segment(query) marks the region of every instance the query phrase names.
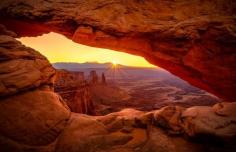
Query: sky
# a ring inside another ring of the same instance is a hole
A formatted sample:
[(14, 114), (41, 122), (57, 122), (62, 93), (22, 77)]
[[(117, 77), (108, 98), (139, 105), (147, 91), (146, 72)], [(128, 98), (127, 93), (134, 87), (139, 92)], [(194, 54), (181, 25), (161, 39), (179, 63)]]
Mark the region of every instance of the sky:
[(121, 52), (111, 50), (92, 47), (87, 46), (76, 43), (70, 40), (62, 35), (55, 33), (48, 33), (50, 34), (45, 34), (41, 36), (35, 37), (23, 37), (17, 40), (19, 40), (25, 45), (34, 49), (38, 51), (45, 56), (46, 56), (51, 63), (60, 62), (79, 62), (77, 63), (92, 62), (104, 63), (108, 62), (125, 65), (129, 66), (150, 67), (155, 67), (155, 66), (149, 63), (142, 57), (129, 54)]

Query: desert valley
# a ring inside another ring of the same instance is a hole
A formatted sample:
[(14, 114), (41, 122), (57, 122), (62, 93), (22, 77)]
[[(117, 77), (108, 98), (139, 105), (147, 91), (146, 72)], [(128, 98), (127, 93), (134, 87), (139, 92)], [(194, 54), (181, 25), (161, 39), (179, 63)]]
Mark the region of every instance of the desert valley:
[[(121, 110), (125, 108), (133, 108), (138, 110), (147, 111), (159, 109), (165, 106), (176, 105), (185, 107), (198, 106), (211, 106), (222, 101), (220, 99), (213, 95), (195, 87), (182, 80), (168, 72), (160, 68), (153, 68), (131, 67), (120, 65), (114, 65), (111, 63), (106, 63), (102, 64), (96, 63), (54, 63), (53, 66), (58, 69), (59, 77), (56, 83), (55, 91), (65, 96), (66, 100), (69, 100), (69, 104), (78, 105), (79, 108), (83, 99), (83, 104), (89, 106), (85, 109), (91, 109), (87, 112), (82, 112), (82, 113), (102, 115)], [(66, 92), (71, 93), (72, 89), (81, 93), (75, 93), (69, 97), (67, 97)], [(102, 79), (102, 73), (105, 77), (105, 83)], [(64, 84), (58, 84), (63, 80)], [(67, 90), (60, 89), (62, 86)], [(74, 112), (81, 112), (75, 110)], [(73, 109), (75, 106), (70, 107)]]

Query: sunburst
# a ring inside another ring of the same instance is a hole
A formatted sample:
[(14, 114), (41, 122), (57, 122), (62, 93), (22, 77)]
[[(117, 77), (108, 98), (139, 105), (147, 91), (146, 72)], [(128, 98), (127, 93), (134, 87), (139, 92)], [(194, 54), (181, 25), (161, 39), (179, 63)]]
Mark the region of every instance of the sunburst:
[(112, 69), (117, 69), (118, 65), (116, 61), (112, 61)]

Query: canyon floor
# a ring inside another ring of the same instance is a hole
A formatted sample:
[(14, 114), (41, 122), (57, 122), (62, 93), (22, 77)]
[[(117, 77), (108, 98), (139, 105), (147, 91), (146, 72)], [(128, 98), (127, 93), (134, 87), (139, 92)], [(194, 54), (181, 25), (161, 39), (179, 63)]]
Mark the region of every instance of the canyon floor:
[(106, 84), (97, 83), (96, 85), (90, 85), (90, 89), (92, 96), (92, 100), (96, 107), (96, 113), (100, 115), (108, 114), (109, 113), (119, 111), (125, 108), (132, 108), (143, 111), (148, 111), (162, 108), (163, 107), (171, 105), (176, 105), (184, 107), (199, 106), (210, 106), (222, 101), (220, 99), (213, 95), (191, 85), (168, 72), (162, 69), (158, 68), (141, 68), (118, 65), (114, 68), (112, 64), (110, 63), (101, 64), (97, 63), (86, 63), (82, 64), (76, 63), (58, 63), (54, 65), (56, 68), (63, 69), (63, 68), (72, 72), (83, 72), (85, 76), (85, 79), (89, 79), (89, 75), (90, 71), (96, 71), (97, 75), (101, 78), (102, 73), (104, 73), (106, 77)]

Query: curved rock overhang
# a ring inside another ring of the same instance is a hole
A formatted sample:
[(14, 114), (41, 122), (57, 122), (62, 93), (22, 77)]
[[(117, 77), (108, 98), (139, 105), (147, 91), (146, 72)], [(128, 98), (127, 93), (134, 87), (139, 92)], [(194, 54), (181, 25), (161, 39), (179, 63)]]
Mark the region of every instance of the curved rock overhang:
[(165, 69), (194, 85), (210, 92), (229, 101), (236, 101), (236, 21), (235, 14), (236, 2), (229, 0), (219, 0), (215, 1), (207, 0), (196, 0), (192, 1), (186, 0), (179, 0), (175, 1), (165, 0), (131, 0), (127, 1), (121, 0), (69, 0), (65, 1), (59, 0), (2, 0), (0, 3), (0, 23), (5, 25), (8, 29), (13, 31), (18, 35), (15, 37), (30, 36), (36, 36), (50, 32), (56, 32), (61, 34), (78, 43), (96, 47), (106, 48), (138, 55), (145, 57), (148, 61)]

